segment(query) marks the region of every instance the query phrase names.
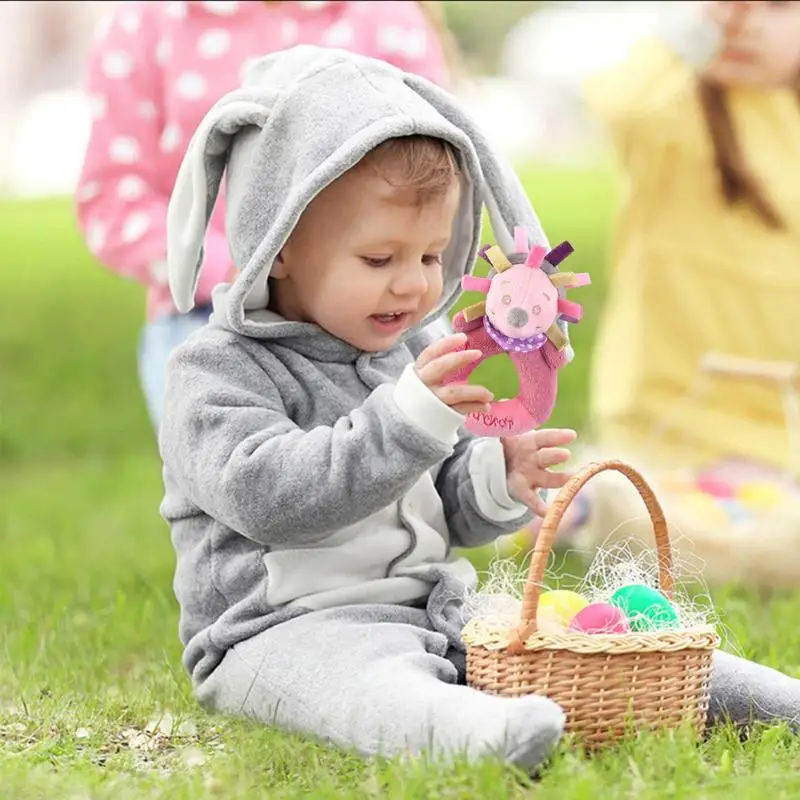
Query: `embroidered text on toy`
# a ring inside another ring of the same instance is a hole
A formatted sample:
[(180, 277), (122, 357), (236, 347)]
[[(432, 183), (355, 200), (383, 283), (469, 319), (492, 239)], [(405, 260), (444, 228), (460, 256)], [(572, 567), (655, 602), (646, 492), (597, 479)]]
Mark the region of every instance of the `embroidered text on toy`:
[(508, 431), (512, 428), (514, 421), (512, 418), (507, 416), (501, 417), (496, 416), (490, 413), (480, 412), (476, 412), (475, 417), (481, 424), (493, 427), (498, 427), (504, 431)]
[(516, 398), (494, 402), (489, 412), (468, 415), (466, 429), (484, 435), (515, 435), (538, 427), (550, 416), (556, 395), (556, 370), (566, 363), (565, 349), (568, 341), (558, 322), (578, 323), (582, 316), (582, 306), (564, 298), (564, 290), (590, 284), (589, 273), (556, 272), (556, 266), (574, 251), (569, 242), (563, 242), (551, 250), (535, 245), (529, 247), (527, 233), (521, 227), (514, 231), (514, 263), (495, 245), (484, 247), (479, 254), (493, 267), (489, 277), (464, 276), (461, 287), (467, 291), (478, 291), (486, 295), (485, 300), (466, 308), (454, 317), (453, 328), (468, 334), (467, 348), (481, 350), (484, 357), (451, 378), (450, 382), (465, 381), (481, 361), (506, 352), (514, 364), (520, 380), (520, 391)]

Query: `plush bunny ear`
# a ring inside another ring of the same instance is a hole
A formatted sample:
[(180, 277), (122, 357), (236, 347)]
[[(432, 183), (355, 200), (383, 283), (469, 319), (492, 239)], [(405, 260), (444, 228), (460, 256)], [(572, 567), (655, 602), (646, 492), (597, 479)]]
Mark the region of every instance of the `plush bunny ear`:
[(203, 244), (208, 224), (218, 196), (222, 178), (228, 161), (232, 141), (238, 131), (247, 126), (264, 127), (270, 111), (263, 103), (255, 101), (247, 91), (231, 92), (209, 111), (194, 133), (180, 167), (167, 211), (167, 252), (170, 290), (178, 312), (185, 313), (192, 309), (203, 256)]

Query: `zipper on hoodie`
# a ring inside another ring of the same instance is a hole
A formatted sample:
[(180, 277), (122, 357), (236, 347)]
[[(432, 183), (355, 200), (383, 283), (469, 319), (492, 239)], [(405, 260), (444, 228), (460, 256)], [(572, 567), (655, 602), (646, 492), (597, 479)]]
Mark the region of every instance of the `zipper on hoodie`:
[(405, 494), (398, 502), (398, 512), (399, 518), (403, 526), (409, 534), (409, 545), (406, 550), (392, 560), (387, 566), (385, 577), (390, 577), (392, 569), (414, 552), (417, 546), (418, 541), (417, 536), (405, 513), (403, 505), (406, 498)]

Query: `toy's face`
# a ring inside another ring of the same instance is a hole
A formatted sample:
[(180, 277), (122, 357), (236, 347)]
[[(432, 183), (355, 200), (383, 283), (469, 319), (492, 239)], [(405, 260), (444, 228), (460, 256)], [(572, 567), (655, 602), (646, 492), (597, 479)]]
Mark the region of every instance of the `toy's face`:
[(558, 292), (542, 269), (533, 269), (525, 265), (516, 265), (495, 276), (487, 293), (486, 310), (489, 320), (494, 327), (507, 336), (520, 339), (546, 333), (558, 316)]

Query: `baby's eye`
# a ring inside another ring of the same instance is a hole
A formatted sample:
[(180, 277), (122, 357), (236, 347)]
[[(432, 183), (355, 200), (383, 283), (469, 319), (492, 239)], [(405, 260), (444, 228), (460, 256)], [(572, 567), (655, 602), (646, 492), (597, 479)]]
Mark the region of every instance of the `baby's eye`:
[(501, 298), (501, 302), (505, 305), (509, 305), (511, 303), (512, 299), (510, 295), (505, 295)]
[(535, 305), (532, 310), (533, 314), (538, 316), (541, 312), (541, 306), (537, 305)]
[(386, 266), (390, 262), (391, 258), (390, 256), (362, 256), (362, 261), (368, 266), (376, 268)]
[(425, 265), (437, 264), (441, 264), (442, 260), (441, 255), (425, 255), (422, 260)]

